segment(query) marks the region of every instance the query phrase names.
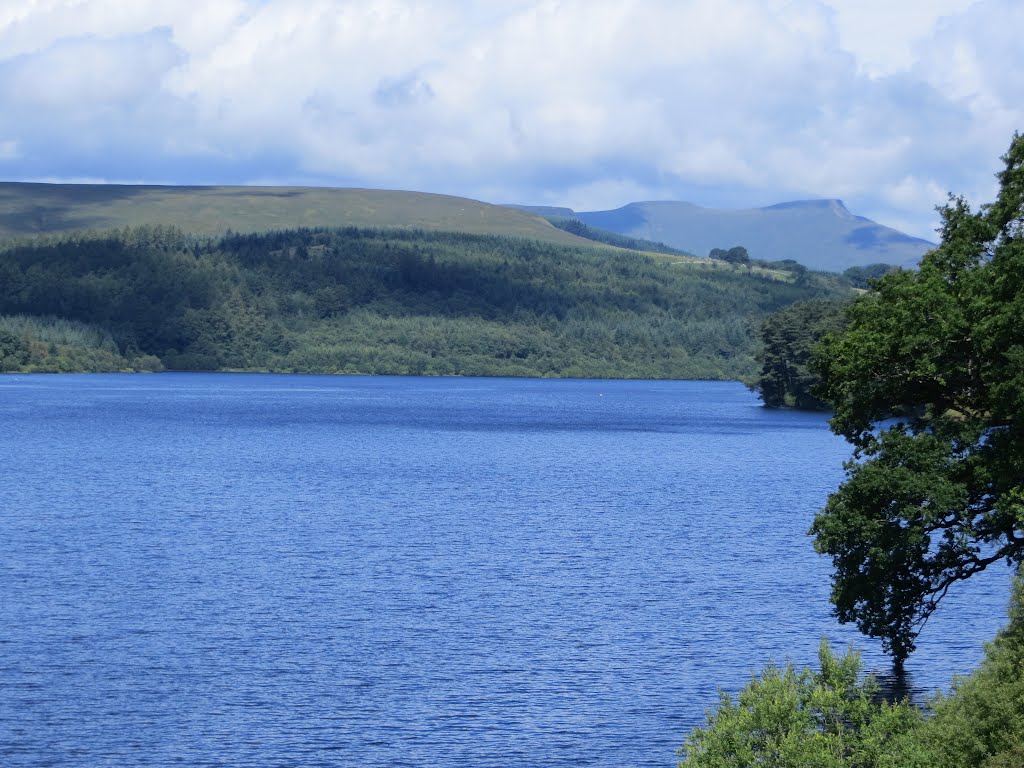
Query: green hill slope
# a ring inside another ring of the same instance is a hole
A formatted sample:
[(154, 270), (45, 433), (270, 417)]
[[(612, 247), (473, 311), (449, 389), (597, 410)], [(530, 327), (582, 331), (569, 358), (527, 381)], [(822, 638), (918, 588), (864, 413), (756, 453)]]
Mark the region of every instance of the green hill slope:
[(308, 227), (388, 227), (512, 236), (568, 245), (580, 244), (586, 241), (559, 230), (540, 217), (513, 209), (452, 196), (400, 191), (298, 187), (199, 187), (69, 184), (45, 184), (0, 182), (0, 239), (91, 229), (98, 230), (146, 225), (169, 225), (200, 235), (220, 235), (227, 231), (248, 233)]
[[(762, 271), (590, 246), (573, 247), (516, 238), (400, 230), (312, 229), (204, 238), (167, 228), (144, 229), (17, 242), (0, 247), (0, 315), (46, 317), (45, 327), (62, 320), (88, 325), (133, 367), (196, 370), (259, 370), (339, 373), (737, 379), (755, 374), (755, 331), (765, 314), (798, 300), (845, 294), (838, 280), (814, 274), (799, 281)], [(28, 366), (26, 350), (36, 349), (36, 369), (59, 364), (44, 358), (48, 347), (29, 324), (11, 340), (7, 367)]]

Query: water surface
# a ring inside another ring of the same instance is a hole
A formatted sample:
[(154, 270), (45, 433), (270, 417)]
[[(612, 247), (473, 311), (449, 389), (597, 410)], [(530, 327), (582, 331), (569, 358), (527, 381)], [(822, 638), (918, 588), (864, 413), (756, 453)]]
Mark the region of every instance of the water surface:
[[(870, 669), (888, 668), (877, 646), (833, 621), (828, 602), (828, 563), (815, 555), (805, 532), (825, 497), (840, 481), (848, 447), (829, 433), (822, 415), (766, 410), (738, 384), (714, 383), (163, 374), (0, 377), (0, 452), (4, 484), (0, 513), (0, 762), (10, 766), (627, 766), (673, 766), (678, 745), (724, 688), (733, 692), (770, 659), (812, 663), (821, 637), (860, 648)], [(917, 693), (945, 686), (952, 673), (969, 671), (1003, 618), (1007, 575), (995, 572), (955, 592), (927, 628), (907, 669)]]

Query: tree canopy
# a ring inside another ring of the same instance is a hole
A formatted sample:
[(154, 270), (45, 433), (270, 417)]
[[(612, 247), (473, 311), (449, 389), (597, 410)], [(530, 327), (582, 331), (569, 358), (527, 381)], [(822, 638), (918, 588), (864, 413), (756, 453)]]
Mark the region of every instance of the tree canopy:
[[(589, 246), (569, 247), (512, 238), (398, 230), (315, 229), (203, 238), (161, 226), (120, 231), (73, 235), (0, 245), (0, 327), (16, 337), (0, 336), (0, 367), (6, 370), (112, 370), (164, 367), (179, 370), (256, 370), (367, 374), (466, 375), (737, 379), (754, 374), (755, 330), (764, 315), (800, 299), (843, 296), (849, 289), (834, 275), (799, 283), (785, 277)], [(108, 337), (83, 344), (53, 324), (70, 320)]]
[(735, 246), (727, 250), (719, 248), (712, 248), (709, 253), (709, 258), (724, 261), (735, 264), (746, 264), (750, 263), (750, 258), (747, 249), (743, 246)]
[(900, 768), (960, 768), (964, 766), (979, 766), (983, 768), (1018, 768), (1024, 764), (1024, 623), (1024, 579), (1019, 571), (1013, 586), (1009, 612), (1010, 621), (987, 646), (980, 667), (969, 676), (954, 680), (951, 694), (934, 698), (929, 705), (930, 715), (919, 727), (907, 732), (893, 752), (897, 758), (892, 763)]
[(884, 263), (875, 263), (864, 266), (856, 266), (850, 267), (843, 271), (842, 275), (849, 281), (851, 285), (857, 288), (866, 289), (870, 288), (873, 281), (891, 272), (899, 269), (899, 267)]
[(761, 372), (752, 385), (760, 394), (765, 405), (769, 407), (791, 407), (801, 409), (819, 410), (827, 408), (815, 391), (821, 379), (810, 367), (812, 349), (827, 333), (840, 330), (844, 322), (844, 304), (836, 301), (813, 300), (796, 303), (777, 311), (766, 317), (761, 326), (762, 348), (760, 354)]
[(941, 245), (924, 257), (919, 270), (888, 273), (847, 309), (848, 326), (843, 333), (826, 338), (815, 354), (822, 396), (834, 405), (833, 429), (856, 447), (844, 482), (812, 524), (818, 551), (831, 556), (835, 568), (832, 595), (840, 621), (856, 623), (862, 632), (881, 639), (899, 667), (914, 647), (917, 634), (951, 586), (996, 563), (1024, 561), (1024, 321), (1024, 137), (1015, 136), (998, 177), (1000, 184), (997, 200), (974, 211), (963, 198), (954, 197), (941, 209)]

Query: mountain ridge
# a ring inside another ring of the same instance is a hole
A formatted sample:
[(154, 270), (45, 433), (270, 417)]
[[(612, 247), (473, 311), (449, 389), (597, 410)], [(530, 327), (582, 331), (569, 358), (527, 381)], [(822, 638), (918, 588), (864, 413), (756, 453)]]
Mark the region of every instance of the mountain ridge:
[[(564, 245), (593, 244), (584, 231), (555, 227), (551, 221), (576, 219), (591, 228), (633, 240), (635, 249), (646, 250), (643, 241), (702, 256), (714, 249), (743, 245), (752, 258), (768, 262), (792, 259), (813, 269), (840, 272), (850, 267), (882, 263), (911, 268), (933, 244), (849, 212), (842, 200), (832, 198), (787, 201), (759, 208), (733, 209), (707, 208), (691, 202), (664, 200), (633, 202), (612, 210), (579, 212), (567, 207), (494, 204), (462, 197), (425, 192), (326, 187), (80, 184), (55, 184), (32, 182), (0, 182), (0, 240), (93, 229), (100, 230), (147, 225), (171, 225), (193, 234), (218, 235), (226, 231), (253, 233), (308, 227), (346, 227), (416, 229), (517, 237)], [(614, 242), (612, 236), (598, 242)]]
[(705, 255), (713, 248), (746, 247), (751, 257), (767, 261), (793, 259), (813, 269), (841, 272), (850, 267), (879, 263), (887, 263), (906, 268), (913, 268), (923, 254), (935, 247), (934, 243), (907, 234), (851, 212), (840, 198), (822, 198), (786, 201), (763, 207), (734, 209), (704, 207), (692, 202), (659, 200), (632, 202), (615, 209), (599, 211), (579, 211), (538, 206), (516, 206), (525, 211), (545, 215), (546, 210), (565, 211), (585, 224), (628, 236), (659, 242), (700, 255)]

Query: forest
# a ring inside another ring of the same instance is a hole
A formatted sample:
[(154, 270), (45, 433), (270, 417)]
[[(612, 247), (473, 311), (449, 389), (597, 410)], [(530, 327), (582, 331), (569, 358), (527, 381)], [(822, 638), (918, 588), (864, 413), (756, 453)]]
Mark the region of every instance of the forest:
[(0, 371), (223, 370), (361, 374), (708, 379), (747, 379), (756, 372), (757, 328), (768, 313), (800, 300), (840, 298), (852, 292), (846, 280), (818, 273), (796, 279), (788, 272), (700, 262), (599, 247), (575, 247), (508, 237), (400, 230), (310, 229), (204, 237), (159, 225), (12, 242), (0, 247)]

